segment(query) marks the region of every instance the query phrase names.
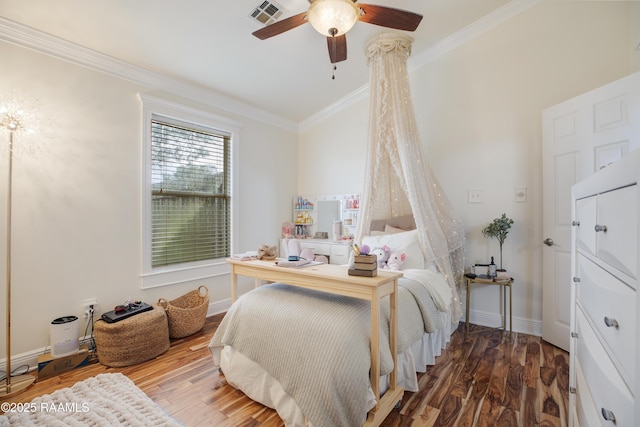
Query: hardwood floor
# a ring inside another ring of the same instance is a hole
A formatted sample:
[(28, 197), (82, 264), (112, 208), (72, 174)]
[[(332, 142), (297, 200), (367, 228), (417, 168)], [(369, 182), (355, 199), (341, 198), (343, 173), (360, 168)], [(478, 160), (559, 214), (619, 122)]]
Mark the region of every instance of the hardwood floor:
[[(514, 333), (512, 338), (498, 331), (475, 332), (464, 340), (463, 323), (454, 333), (450, 344), (433, 366), (428, 367), (427, 372), (419, 376), (420, 392), (406, 393), (400, 407), (394, 410), (382, 426), (523, 426), (567, 426), (569, 362), (568, 353), (543, 341), (538, 337)], [(86, 378), (107, 372), (120, 372), (128, 376), (150, 397), (186, 426), (283, 426), (282, 422), (275, 411), (256, 403), (226, 383), (224, 376), (215, 369), (207, 346), (223, 315), (209, 317), (202, 331), (184, 339), (172, 340), (170, 351), (153, 360), (126, 368), (109, 368), (97, 363), (38, 382), (25, 392), (6, 400), (14, 402), (27, 402), (36, 397), (73, 384)], [(481, 329), (472, 325), (472, 331)]]

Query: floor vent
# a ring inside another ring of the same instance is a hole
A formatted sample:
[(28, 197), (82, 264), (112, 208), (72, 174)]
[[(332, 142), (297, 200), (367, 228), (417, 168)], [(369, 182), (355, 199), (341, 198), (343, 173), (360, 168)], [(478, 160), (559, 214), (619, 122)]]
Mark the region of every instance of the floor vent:
[(259, 22), (264, 25), (268, 25), (276, 21), (283, 13), (282, 7), (276, 3), (272, 1), (264, 1), (254, 9), (249, 15), (250, 18)]

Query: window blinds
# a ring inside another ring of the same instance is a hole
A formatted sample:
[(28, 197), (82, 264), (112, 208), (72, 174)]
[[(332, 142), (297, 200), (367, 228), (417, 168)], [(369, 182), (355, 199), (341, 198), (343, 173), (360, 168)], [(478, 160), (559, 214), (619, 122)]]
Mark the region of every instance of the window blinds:
[(151, 123), (152, 166), (151, 170), (152, 190), (152, 239), (151, 246), (152, 268), (181, 263), (228, 257), (230, 253), (230, 136), (220, 132), (212, 131), (154, 116)]

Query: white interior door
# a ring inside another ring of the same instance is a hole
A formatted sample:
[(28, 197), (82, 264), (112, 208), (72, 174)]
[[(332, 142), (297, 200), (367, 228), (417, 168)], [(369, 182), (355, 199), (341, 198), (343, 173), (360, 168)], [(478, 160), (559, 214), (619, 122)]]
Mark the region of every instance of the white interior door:
[(543, 235), (541, 239), (543, 251), (543, 339), (565, 350), (569, 350), (571, 262), (571, 186), (640, 146), (640, 76), (639, 72), (549, 108), (543, 112)]

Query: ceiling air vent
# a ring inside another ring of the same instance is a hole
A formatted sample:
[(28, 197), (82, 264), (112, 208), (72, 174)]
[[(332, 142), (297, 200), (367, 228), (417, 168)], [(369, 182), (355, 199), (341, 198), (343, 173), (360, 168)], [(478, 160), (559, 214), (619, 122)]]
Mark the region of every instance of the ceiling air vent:
[(282, 7), (276, 3), (272, 1), (264, 1), (255, 8), (249, 15), (250, 18), (259, 22), (265, 25), (268, 25), (274, 22), (283, 14)]

